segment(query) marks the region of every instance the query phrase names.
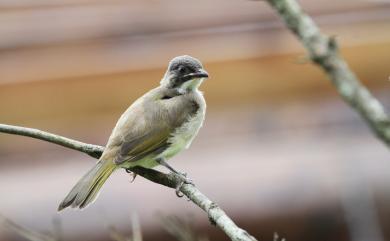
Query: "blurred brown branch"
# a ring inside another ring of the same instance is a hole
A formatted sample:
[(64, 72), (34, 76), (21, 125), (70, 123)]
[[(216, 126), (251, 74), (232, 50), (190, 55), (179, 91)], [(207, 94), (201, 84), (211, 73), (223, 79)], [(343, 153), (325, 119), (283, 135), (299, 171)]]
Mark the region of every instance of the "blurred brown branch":
[(108, 231), (109, 229), (109, 234), (112, 240), (115, 241), (143, 241), (142, 233), (141, 228), (138, 217), (135, 214), (133, 215), (132, 216), (131, 222), (132, 226), (132, 234), (127, 236), (121, 233), (116, 229), (114, 225), (110, 224), (107, 225)]
[[(5, 231), (12, 232), (30, 241), (58, 241), (62, 240), (62, 231), (56, 234), (59, 230), (57, 229), (61, 228), (59, 219), (54, 219), (54, 229), (53, 233), (42, 233), (34, 231), (20, 225), (5, 217), (0, 214), (0, 229), (4, 229)], [(161, 223), (164, 229), (170, 234), (178, 241), (208, 241), (208, 239), (200, 236), (195, 233), (192, 226), (188, 219), (187, 221), (174, 216), (165, 216), (161, 218)], [(132, 225), (132, 231), (131, 235), (124, 235), (111, 224), (107, 224), (107, 229), (109, 233), (111, 240), (116, 241), (143, 241), (142, 233), (138, 218), (136, 215), (132, 215), (131, 223)]]
[[(189, 184), (185, 184), (181, 186), (180, 191), (190, 200), (206, 212), (211, 222), (220, 228), (232, 241), (255, 241), (256, 239), (235, 224), (217, 204), (213, 202), (193, 185)], [(40, 130), (10, 125), (0, 124), (0, 132), (31, 137), (60, 145), (72, 149), (85, 153), (95, 158), (99, 158), (105, 147), (88, 144), (46, 132)], [(181, 181), (179, 176), (173, 173), (165, 174), (155, 170), (138, 167), (131, 168), (131, 170), (141, 176), (153, 182), (172, 188), (176, 188)]]
[(0, 216), (0, 228), (3, 228), (8, 230), (6, 231), (11, 231), (21, 236), (30, 241), (60, 241), (54, 235), (48, 234), (44, 234), (33, 231), (24, 227), (20, 225), (1, 215)]
[(336, 42), (334, 38), (324, 35), (310, 17), (304, 13), (298, 3), (294, 0), (267, 0), (270, 5), (276, 10), (287, 26), (298, 38), (308, 52), (310, 59), (315, 63), (320, 66), (330, 79), (343, 99), (363, 117), (369, 125), (373, 132), (388, 146), (390, 146), (390, 119), (382, 105), (359, 80), (351, 70), (346, 62), (338, 51)]
[(200, 236), (196, 233), (195, 232), (192, 224), (191, 224), (189, 219), (185, 220), (176, 216), (160, 216), (162, 225), (165, 230), (179, 241), (208, 241), (208, 238)]
[[(193, 227), (190, 222), (190, 220), (186, 220), (175, 216), (161, 216), (160, 219), (162, 227), (171, 235), (178, 241), (208, 241), (208, 239), (199, 235), (194, 231)], [(141, 229), (137, 216), (133, 214), (131, 224), (132, 222), (132, 234), (128, 235), (122, 234), (115, 226), (111, 224), (107, 224), (107, 228), (110, 236), (113, 241), (143, 241)]]

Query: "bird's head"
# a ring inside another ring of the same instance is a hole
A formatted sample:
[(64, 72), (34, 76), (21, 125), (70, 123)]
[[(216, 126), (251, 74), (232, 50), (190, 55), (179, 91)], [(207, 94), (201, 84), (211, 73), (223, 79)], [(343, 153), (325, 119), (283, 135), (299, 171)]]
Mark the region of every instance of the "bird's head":
[(161, 85), (168, 88), (172, 88), (177, 89), (179, 93), (184, 93), (195, 90), (200, 86), (204, 79), (208, 78), (208, 74), (203, 68), (201, 62), (197, 59), (187, 55), (184, 55), (173, 58), (170, 62), (167, 70), (164, 77), (161, 81)]

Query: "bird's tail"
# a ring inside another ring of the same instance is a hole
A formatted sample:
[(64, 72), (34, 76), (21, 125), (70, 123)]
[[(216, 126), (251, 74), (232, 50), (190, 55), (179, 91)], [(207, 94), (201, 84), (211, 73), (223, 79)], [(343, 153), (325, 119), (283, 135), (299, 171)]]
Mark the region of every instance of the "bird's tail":
[(105, 161), (99, 160), (94, 167), (83, 176), (64, 199), (58, 207), (58, 211), (70, 206), (73, 208), (77, 207), (81, 209), (85, 207), (89, 204), (94, 201), (101, 188), (105, 182), (115, 169), (116, 165), (110, 161)]

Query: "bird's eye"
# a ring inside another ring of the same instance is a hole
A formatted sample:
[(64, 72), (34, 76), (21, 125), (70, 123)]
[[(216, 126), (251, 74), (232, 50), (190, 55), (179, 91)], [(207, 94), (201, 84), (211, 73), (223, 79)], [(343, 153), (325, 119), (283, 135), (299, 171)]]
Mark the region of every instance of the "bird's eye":
[(183, 66), (179, 66), (178, 71), (178, 72), (182, 74), (186, 73), (186, 67)]

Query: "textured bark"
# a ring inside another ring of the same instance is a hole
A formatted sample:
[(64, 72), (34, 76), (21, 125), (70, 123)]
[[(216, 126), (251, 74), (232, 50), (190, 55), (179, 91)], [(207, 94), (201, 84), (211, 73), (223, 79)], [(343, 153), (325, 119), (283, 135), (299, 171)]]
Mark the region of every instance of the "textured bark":
[(302, 10), (298, 3), (294, 0), (266, 0), (276, 11), (284, 21), (287, 26), (301, 42), (304, 47), (307, 51), (312, 61), (322, 68), (332, 82), (343, 99), (362, 116), (376, 135), (388, 146), (390, 146), (390, 119), (382, 105), (359, 80), (351, 70), (346, 62), (339, 53), (335, 39), (323, 34), (311, 18), (306, 14)]

